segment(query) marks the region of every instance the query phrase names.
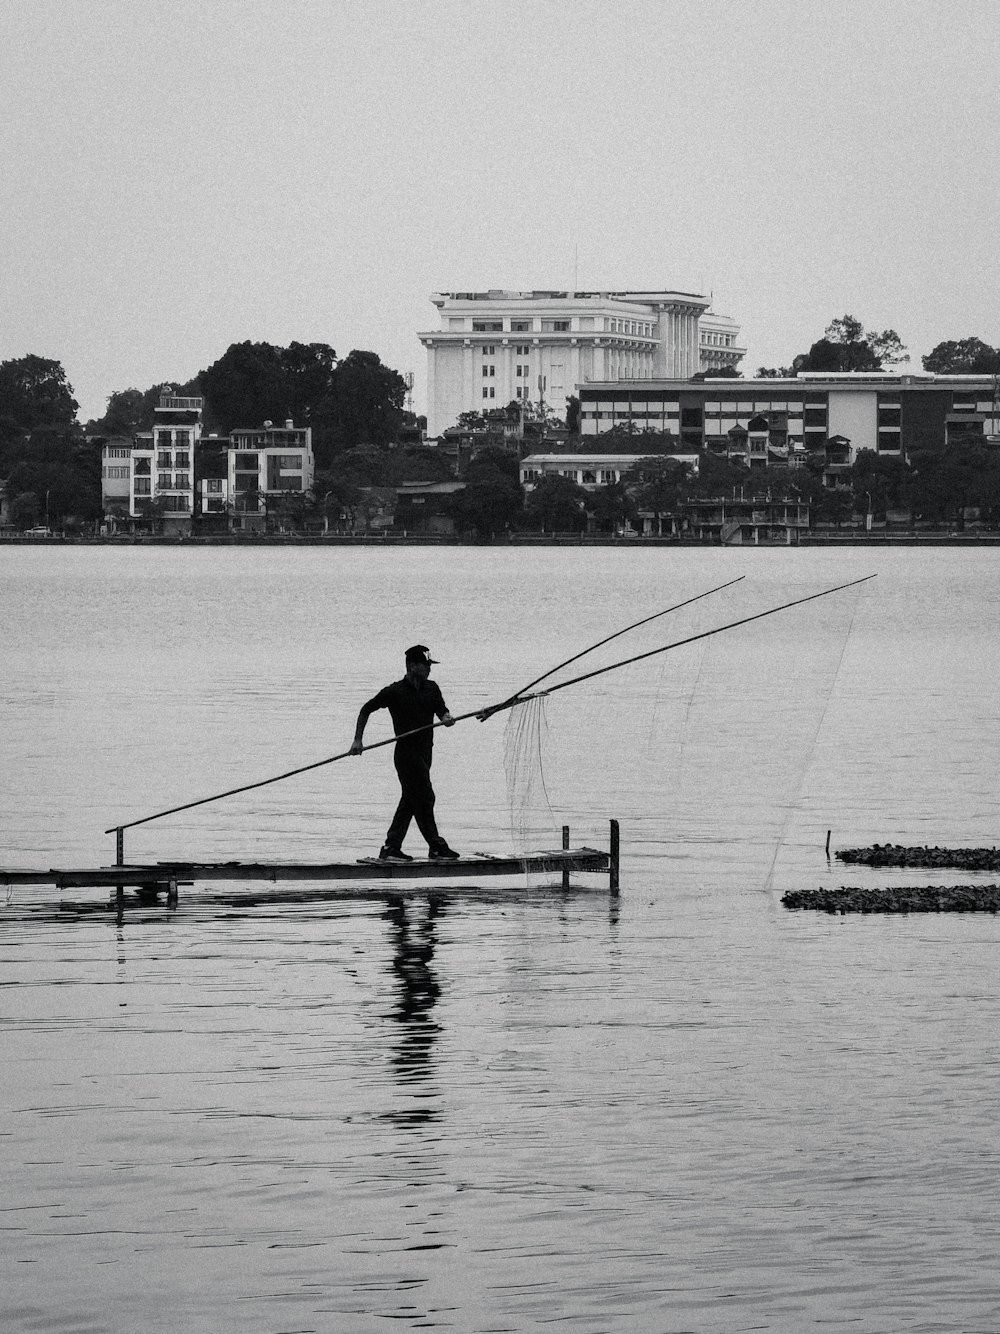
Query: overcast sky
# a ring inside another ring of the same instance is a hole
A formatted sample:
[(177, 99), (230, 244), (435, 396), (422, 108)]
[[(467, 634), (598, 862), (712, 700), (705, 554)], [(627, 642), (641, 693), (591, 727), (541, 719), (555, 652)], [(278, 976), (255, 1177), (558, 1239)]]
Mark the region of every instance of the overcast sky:
[(803, 0), (618, 0), (380, 0), (0, 0), (0, 289), (0, 360), (31, 352), (63, 362), (85, 419), (101, 414), (112, 390), (192, 377), (237, 341), (324, 341), (341, 354), (371, 348), (396, 369), (416, 372), (418, 410), (423, 404), (426, 359), (415, 333), (437, 326), (431, 291), (507, 287), (661, 287), (714, 292), (714, 308), (739, 320), (749, 349), (743, 371), (787, 361), (817, 338), (832, 317), (851, 312), (870, 328), (895, 327), (918, 361), (939, 340), (973, 335), (1000, 344), (996, 231), (1000, 200), (997, 0), (845, 0), (823, 6)]

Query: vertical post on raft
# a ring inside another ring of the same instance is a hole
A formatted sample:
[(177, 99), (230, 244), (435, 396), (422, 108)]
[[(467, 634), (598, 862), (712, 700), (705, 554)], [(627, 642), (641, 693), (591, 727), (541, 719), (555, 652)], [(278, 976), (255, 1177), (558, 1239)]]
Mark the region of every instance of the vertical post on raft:
[(609, 863), (609, 888), (612, 896), (617, 897), (620, 892), (619, 866), (620, 862), (620, 836), (619, 821), (611, 818), (610, 823)]
[[(570, 829), (568, 825), (562, 826), (562, 847), (564, 851), (568, 851), (570, 844), (569, 840), (570, 834)], [(569, 890), (570, 886), (570, 878), (568, 865), (564, 865), (562, 871), (562, 886), (563, 890)]]
[[(124, 828), (120, 826), (115, 829), (116, 837), (116, 866), (122, 866), (124, 863)], [(120, 913), (122, 909), (124, 900), (124, 885), (120, 883), (116, 885), (116, 903)]]

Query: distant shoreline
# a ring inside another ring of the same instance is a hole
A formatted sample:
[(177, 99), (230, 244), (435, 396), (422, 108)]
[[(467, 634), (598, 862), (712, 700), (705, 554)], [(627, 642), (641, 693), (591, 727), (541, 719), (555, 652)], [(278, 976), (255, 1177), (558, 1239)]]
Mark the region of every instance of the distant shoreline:
[[(216, 535), (198, 536), (156, 536), (116, 537), (72, 536), (36, 537), (0, 536), (0, 545), (20, 547), (31, 546), (58, 547), (84, 545), (116, 547), (152, 546), (181, 547), (390, 547), (401, 546), (522, 547), (610, 547), (628, 549), (663, 547), (690, 549), (722, 548), (720, 543), (674, 537), (640, 536), (519, 534), (497, 540), (481, 541), (441, 535), (345, 534), (312, 535)], [(757, 546), (768, 549), (866, 547), (1000, 546), (1000, 531), (966, 533), (950, 532), (890, 532), (866, 533), (830, 531), (805, 533), (796, 543), (772, 542), (731, 544), (729, 549), (749, 550)]]

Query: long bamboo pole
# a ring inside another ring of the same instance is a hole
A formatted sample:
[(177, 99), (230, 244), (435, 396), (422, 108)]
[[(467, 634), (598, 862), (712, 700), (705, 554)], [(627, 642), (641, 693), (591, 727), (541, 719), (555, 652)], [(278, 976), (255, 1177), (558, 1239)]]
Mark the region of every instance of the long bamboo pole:
[(776, 613), (858, 585), (875, 578), (875, 573), (850, 582), (809, 595), (712, 629), (636, 655), (559, 683), (533, 695), (523, 695), (494, 708), (483, 710), (477, 715), (482, 720), (501, 709), (511, 707), (537, 697), (550, 694), (617, 669), (738, 627), (766, 617)]
[[(514, 707), (540, 695), (547, 695), (619, 668), (723, 632), (868, 581), (877, 576), (873, 574), (790, 602), (634, 656), (559, 683), (545, 691), (515, 696), (498, 705), (457, 715), (449, 723), (437, 722), (363, 746), (363, 751), (380, 748), (421, 733), (476, 717), (483, 721), (496, 712)], [(106, 829), (104, 833), (115, 833), (235, 795), (254, 790), (333, 763), (348, 757), (355, 753), (349, 750), (263, 780), (243, 785), (203, 798), (176, 806), (130, 822), (123, 822)]]
[(617, 638), (652, 621), (732, 586), (746, 578), (742, 575), (714, 588), (703, 592), (644, 618), (609, 635), (548, 670), (502, 702), (482, 712), (489, 714), (510, 707), (540, 683), (564, 668)]

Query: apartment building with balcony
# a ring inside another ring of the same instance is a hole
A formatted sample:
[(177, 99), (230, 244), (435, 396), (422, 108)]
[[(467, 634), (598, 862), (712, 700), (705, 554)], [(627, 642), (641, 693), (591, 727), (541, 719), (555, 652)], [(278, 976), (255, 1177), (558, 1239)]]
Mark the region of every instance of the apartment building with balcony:
[[(150, 523), (159, 522), (165, 535), (185, 535), (191, 532), (194, 509), (195, 455), (202, 433), (203, 398), (179, 395), (165, 390), (155, 411), (152, 431), (137, 434), (132, 441), (129, 463), (129, 517), (133, 522)], [(107, 477), (107, 485), (122, 479)]]
[(491, 291), (435, 293), (432, 300), (439, 312), (440, 328), (418, 334), (428, 356), (428, 434), (435, 437), (455, 424), (460, 413), (493, 409), (514, 401), (544, 403), (563, 416), (566, 399), (585, 383), (615, 380), (646, 381), (664, 377), (688, 378), (698, 372), (737, 367), (746, 350), (740, 343), (740, 328), (730, 317), (710, 311), (710, 297), (676, 291)]
[(285, 498), (302, 495), (312, 489), (314, 473), (311, 428), (296, 427), (287, 419), (281, 427), (268, 421), (260, 428), (241, 428), (231, 431), (227, 453), (226, 498), (231, 503), (235, 527), (247, 532), (266, 529), (269, 512)]
[(236, 428), (226, 437), (206, 436), (202, 443), (202, 464), (198, 470), (198, 509), (202, 516), (227, 516), (227, 527), (240, 532), (263, 532), (272, 524), (283, 502), (311, 491), (314, 478), (314, 461), (311, 428), (297, 427), (287, 419), (280, 427), (267, 420), (260, 428)]

